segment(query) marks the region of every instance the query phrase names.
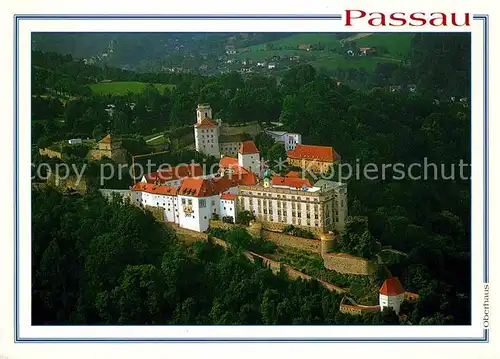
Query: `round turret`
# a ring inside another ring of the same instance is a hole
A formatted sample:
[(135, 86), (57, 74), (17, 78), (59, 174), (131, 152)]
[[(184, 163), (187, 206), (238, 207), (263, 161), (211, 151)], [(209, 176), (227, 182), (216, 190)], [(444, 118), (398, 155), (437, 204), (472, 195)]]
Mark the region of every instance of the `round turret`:
[(329, 233), (324, 233), (320, 235), (321, 245), (321, 254), (323, 255), (333, 251), (335, 248), (336, 241), (333, 232), (327, 232)]
[(254, 221), (250, 221), (248, 231), (253, 237), (257, 238), (261, 238), (261, 236), (262, 224), (258, 222)]

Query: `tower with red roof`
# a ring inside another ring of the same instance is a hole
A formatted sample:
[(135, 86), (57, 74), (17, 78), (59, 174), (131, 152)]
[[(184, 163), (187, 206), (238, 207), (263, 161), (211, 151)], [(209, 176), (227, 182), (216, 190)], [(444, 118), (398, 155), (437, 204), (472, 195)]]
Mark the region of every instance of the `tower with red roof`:
[(197, 115), (197, 120), (194, 125), (195, 145), (196, 151), (204, 154), (218, 158), (220, 158), (219, 139), (219, 123), (212, 119), (212, 110), (209, 104), (199, 104), (196, 111)]
[(392, 277), (385, 280), (381, 287), (379, 291), (379, 300), (380, 308), (382, 311), (387, 307), (392, 308), (398, 315), (399, 313), (401, 304), (404, 300), (405, 295), (405, 291), (398, 278)]
[(260, 155), (259, 151), (253, 141), (244, 141), (240, 146), (238, 154), (238, 165), (243, 168), (260, 176)]

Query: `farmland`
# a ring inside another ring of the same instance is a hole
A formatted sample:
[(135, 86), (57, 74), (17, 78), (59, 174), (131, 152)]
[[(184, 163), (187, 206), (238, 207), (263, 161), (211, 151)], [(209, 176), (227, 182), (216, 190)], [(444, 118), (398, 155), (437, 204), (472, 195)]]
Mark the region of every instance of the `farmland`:
[[(141, 82), (101, 82), (103, 83), (91, 84), (90, 87), (94, 93), (105, 94), (120, 95), (124, 95), (128, 92), (134, 93), (138, 93), (142, 91), (149, 84)], [(154, 84), (158, 91), (163, 92), (167, 88), (171, 89), (176, 86), (168, 84)]]
[[(322, 67), (330, 70), (356, 68), (364, 68), (368, 71), (373, 71), (379, 63), (394, 62), (400, 62), (408, 53), (411, 47), (412, 34), (356, 34), (341, 41), (334, 33), (306, 33), (304, 34), (296, 34), (280, 39), (249, 47), (247, 52), (241, 52), (234, 56), (239, 60), (267, 61), (271, 59), (286, 58), (298, 55), (301, 59), (316, 67)], [(355, 56), (346, 56), (346, 49), (352, 47), (373, 47), (380, 51), (378, 55), (365, 57)], [(312, 45), (311, 51), (298, 50), (301, 44)]]

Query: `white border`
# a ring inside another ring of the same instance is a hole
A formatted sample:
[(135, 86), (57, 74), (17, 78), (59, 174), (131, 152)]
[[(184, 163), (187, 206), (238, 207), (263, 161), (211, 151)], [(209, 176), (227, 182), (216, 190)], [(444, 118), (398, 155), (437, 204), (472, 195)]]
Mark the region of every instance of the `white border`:
[[(169, 326), (155, 327), (141, 326), (113, 327), (109, 326), (31, 327), (31, 231), (30, 216), (31, 212), (30, 123), (31, 112), (30, 107), (30, 66), (31, 32), (46, 31), (84, 31), (169, 32), (202, 31), (241, 32), (249, 31), (298, 32), (341, 32), (346, 30), (341, 20), (145, 20), (21, 20), (19, 27), (19, 208), (20, 296), (20, 338), (94, 338), (98, 337), (115, 338), (222, 338), (310, 338), (314, 337), (338, 339), (343, 338), (407, 338), (438, 337), (442, 338), (465, 337), (479, 338), (483, 336), (481, 313), (482, 302), (483, 244), (483, 210), (483, 102), (483, 23), (472, 19), (471, 13), (473, 51), (472, 56), (473, 67), (472, 84), (472, 161), (474, 165), (472, 169), (472, 237), (479, 239), (472, 242), (472, 326), (402, 326), (388, 326), (381, 329), (375, 326), (188, 326)], [(357, 32), (374, 32), (369, 28), (361, 26), (348, 29)], [(389, 30), (404, 32), (416, 30), (402, 27)], [(419, 31), (435, 31), (435, 28), (423, 27)], [(463, 31), (463, 29), (446, 30)]]

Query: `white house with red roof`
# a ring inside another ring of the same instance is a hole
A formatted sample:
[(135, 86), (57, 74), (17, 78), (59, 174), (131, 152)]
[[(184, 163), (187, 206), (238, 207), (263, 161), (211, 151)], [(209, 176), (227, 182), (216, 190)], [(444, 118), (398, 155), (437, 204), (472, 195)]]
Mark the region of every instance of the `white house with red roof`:
[(220, 197), (220, 217), (232, 217), (234, 222), (236, 219), (236, 196), (238, 195), (231, 193), (223, 193)]
[(239, 167), (243, 168), (260, 176), (261, 167), (260, 162), (260, 155), (259, 151), (253, 141), (246, 141), (242, 143), (238, 152), (238, 163)]
[(387, 307), (391, 308), (398, 314), (399, 314), (401, 302), (402, 304), (405, 299), (405, 291), (398, 278), (392, 277), (385, 280), (381, 287), (379, 291), (379, 299), (380, 309), (382, 310)]
[[(234, 204), (238, 190), (239, 180), (226, 177), (203, 178), (199, 177), (186, 177), (181, 180), (180, 186), (168, 186), (154, 183), (138, 182), (131, 188), (131, 199), (133, 203), (142, 207), (155, 207), (164, 209), (164, 221), (176, 224), (180, 227), (202, 232), (208, 229), (210, 220), (214, 214), (221, 216), (230, 216), (236, 219), (236, 208)], [(249, 178), (247, 173), (242, 179), (242, 183), (255, 183), (255, 179)]]
[(197, 115), (197, 121), (194, 125), (195, 145), (196, 151), (197, 151), (206, 155), (220, 158), (219, 139), (219, 133), (220, 121), (216, 121), (212, 120), (212, 110), (209, 104), (199, 104), (196, 111)]

